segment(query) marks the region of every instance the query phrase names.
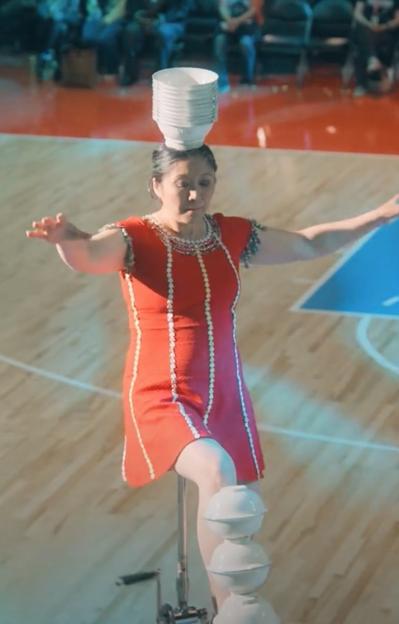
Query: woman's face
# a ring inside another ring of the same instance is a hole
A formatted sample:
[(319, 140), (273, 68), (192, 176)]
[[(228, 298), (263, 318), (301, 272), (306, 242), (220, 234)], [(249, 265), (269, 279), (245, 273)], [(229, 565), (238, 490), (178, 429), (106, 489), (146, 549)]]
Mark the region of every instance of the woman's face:
[(200, 156), (195, 156), (185, 160), (178, 161), (169, 167), (168, 173), (164, 174), (161, 181), (152, 180), (154, 192), (161, 201), (163, 211), (167, 211), (172, 217), (188, 222), (204, 215), (208, 208), (215, 189), (216, 178), (215, 173), (206, 160)]

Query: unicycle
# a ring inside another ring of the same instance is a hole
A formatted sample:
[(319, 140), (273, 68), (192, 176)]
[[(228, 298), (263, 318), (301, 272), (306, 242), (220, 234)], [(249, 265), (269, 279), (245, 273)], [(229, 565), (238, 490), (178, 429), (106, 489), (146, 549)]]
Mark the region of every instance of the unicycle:
[(178, 517), (178, 554), (176, 584), (177, 600), (177, 607), (162, 602), (161, 573), (159, 569), (154, 571), (142, 572), (120, 576), (116, 584), (119, 586), (129, 586), (150, 580), (156, 580), (156, 624), (211, 624), (211, 620), (208, 615), (207, 609), (194, 607), (188, 604), (188, 598), (189, 584), (187, 560), (187, 484), (185, 479), (178, 475), (177, 479)]

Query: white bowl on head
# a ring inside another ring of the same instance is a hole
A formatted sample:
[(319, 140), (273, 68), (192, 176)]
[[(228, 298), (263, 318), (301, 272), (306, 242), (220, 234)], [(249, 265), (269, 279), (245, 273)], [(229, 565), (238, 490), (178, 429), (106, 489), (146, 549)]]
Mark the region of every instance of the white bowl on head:
[(209, 132), (213, 125), (213, 122), (205, 124), (187, 127), (180, 127), (166, 124), (161, 121), (156, 120), (158, 126), (164, 137), (166, 146), (178, 150), (188, 150), (200, 147), (204, 144), (204, 139)]
[[(173, 84), (172, 82), (160, 81), (153, 76), (152, 85), (153, 90), (172, 94), (177, 92), (189, 94), (193, 97), (197, 97), (202, 94), (217, 91), (218, 82), (217, 80), (206, 83), (199, 83), (193, 82), (190, 84), (183, 84), (180, 79), (181, 84)], [(177, 71), (178, 67), (172, 70), (164, 70), (167, 71)]]
[(188, 102), (181, 98), (178, 100), (170, 100), (166, 99), (152, 98), (153, 106), (160, 108), (168, 108), (174, 110), (178, 110), (182, 112), (186, 111), (187, 112), (200, 111), (212, 109), (217, 107), (217, 103), (216, 99), (207, 99), (202, 102), (198, 103), (194, 103)]
[(190, 125), (202, 125), (205, 123), (216, 120), (217, 116), (217, 111), (211, 111), (206, 113), (196, 114), (188, 115), (190, 114), (183, 114), (170, 112), (162, 110), (153, 109), (152, 114), (153, 119), (163, 120), (167, 123), (171, 123), (171, 125), (175, 125), (179, 126), (181, 123), (185, 126)]
[(162, 111), (153, 110), (152, 117), (157, 123), (163, 123), (171, 126), (188, 128), (194, 126), (202, 126), (206, 124), (213, 123), (217, 118), (217, 112), (200, 115), (187, 116), (178, 114), (173, 114)]
[(153, 83), (181, 89), (185, 89), (189, 91), (195, 91), (212, 84), (216, 84), (218, 80), (218, 74), (210, 70), (200, 68), (186, 67), (164, 69), (156, 72), (152, 76)]
[(172, 100), (174, 99), (161, 98), (153, 97), (152, 101), (154, 106), (156, 106), (159, 108), (167, 108), (175, 110), (186, 111), (199, 111), (205, 109), (211, 109), (217, 107), (217, 102), (216, 98), (209, 98), (201, 102), (191, 102), (181, 98)]
[[(158, 126), (164, 126), (176, 128), (182, 128), (186, 132), (193, 128), (197, 128), (206, 126), (214, 124), (215, 120), (211, 118), (211, 119), (196, 120), (195, 123), (188, 121), (184, 121), (171, 119), (163, 117), (162, 118), (154, 116), (154, 120)], [(196, 133), (195, 129), (193, 133)]]
[(195, 101), (199, 101), (205, 98), (213, 97), (217, 96), (217, 88), (212, 86), (201, 86), (201, 88), (195, 91), (187, 91), (186, 89), (180, 88), (158, 87), (154, 84), (152, 91), (155, 96), (176, 98), (180, 100), (184, 97), (184, 99)]

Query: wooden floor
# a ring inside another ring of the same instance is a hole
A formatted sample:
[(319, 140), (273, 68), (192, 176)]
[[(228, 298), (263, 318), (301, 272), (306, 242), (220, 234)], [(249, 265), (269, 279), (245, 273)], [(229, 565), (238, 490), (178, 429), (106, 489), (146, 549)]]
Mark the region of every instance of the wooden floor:
[[(165, 599), (174, 600), (176, 524), (175, 519), (175, 480), (172, 474), (144, 489), (130, 491), (119, 477), (122, 446), (120, 403), (117, 396), (127, 341), (127, 321), (116, 276), (90, 277), (67, 271), (47, 244), (23, 238), (31, 219), (63, 210), (76, 224), (89, 231), (116, 218), (152, 210), (146, 187), (152, 145), (147, 143), (1, 136), (0, 198), (1, 208), (0, 285), (1, 289), (0, 364), (1, 385), (0, 490), (1, 536), (0, 622), (8, 624), (155, 624), (155, 589), (151, 582), (129, 590), (114, 586), (118, 574), (162, 567)], [(334, 256), (309, 263), (249, 270), (243, 274), (243, 292), (240, 307), (240, 345), (261, 429), (276, 427), (310, 434), (303, 438), (264, 431), (261, 438), (269, 467), (261, 488), (270, 509), (258, 538), (273, 558), (273, 571), (262, 593), (273, 605), (283, 624), (398, 624), (399, 514), (399, 393), (397, 376), (382, 369), (358, 348), (355, 337), (357, 318), (294, 313), (289, 308), (338, 258)], [(360, 213), (398, 191), (398, 157), (312, 153), (217, 147), (219, 182), (213, 209), (255, 217), (270, 225), (293, 228)], [(198, 606), (208, 606), (206, 583), (193, 536), (190, 548), (191, 599)], [(376, 319), (372, 322), (373, 341), (384, 354), (399, 340), (396, 322)], [(392, 446), (392, 450), (368, 448), (355, 443), (366, 440)], [(331, 437), (353, 440), (353, 446), (326, 441)], [(190, 518), (194, 514), (195, 491), (191, 491)], [(314, 433), (325, 435), (325, 442), (310, 439)], [(113, 390), (115, 395), (101, 393), (101, 389)]]

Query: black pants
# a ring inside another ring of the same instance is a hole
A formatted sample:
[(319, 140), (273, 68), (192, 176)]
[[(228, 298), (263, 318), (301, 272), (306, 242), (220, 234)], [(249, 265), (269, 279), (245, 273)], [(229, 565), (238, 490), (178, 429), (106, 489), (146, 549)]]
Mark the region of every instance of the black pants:
[(357, 84), (367, 88), (369, 76), (367, 72), (368, 59), (372, 56), (376, 56), (385, 67), (390, 67), (392, 64), (396, 40), (398, 35), (398, 31), (375, 32), (365, 26), (358, 24), (355, 29), (354, 36), (354, 40), (356, 48), (355, 69), (356, 80)]

